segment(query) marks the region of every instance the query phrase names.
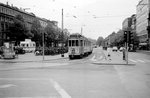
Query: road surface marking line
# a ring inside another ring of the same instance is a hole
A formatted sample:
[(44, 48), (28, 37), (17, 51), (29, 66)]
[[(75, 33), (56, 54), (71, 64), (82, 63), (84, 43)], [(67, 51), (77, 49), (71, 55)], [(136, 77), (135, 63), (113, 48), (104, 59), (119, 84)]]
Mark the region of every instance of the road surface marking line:
[(140, 59), (136, 60), (143, 63), (146, 63), (142, 60), (138, 60)]
[(150, 60), (146, 59), (143, 61), (150, 62)]
[(102, 56), (101, 56), (97, 59), (102, 59), (104, 57)]
[(96, 61), (95, 56), (95, 55), (90, 59), (92, 61)]
[(8, 88), (13, 86), (17, 86), (13, 84), (6, 84), (4, 85), (0, 85), (0, 89), (4, 88)]
[(26, 81), (31, 80), (31, 81), (36, 80), (34, 81), (39, 80), (48, 80), (50, 79), (42, 78), (0, 78), (0, 80), (3, 80), (12, 81), (10, 80), (14, 81), (18, 81), (18, 80), (22, 81)]
[(61, 98), (71, 98), (71, 97), (59, 84), (55, 81), (51, 79), (50, 80), (50, 81), (53, 85), (56, 90), (61, 96)]
[(137, 61), (130, 59), (129, 60), (135, 63), (137, 62)]

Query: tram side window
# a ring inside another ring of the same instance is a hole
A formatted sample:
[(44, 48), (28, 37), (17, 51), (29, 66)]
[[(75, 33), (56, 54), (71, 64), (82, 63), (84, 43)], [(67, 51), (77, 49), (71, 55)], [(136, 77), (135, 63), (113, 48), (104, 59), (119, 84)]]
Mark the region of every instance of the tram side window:
[(28, 47), (29, 47), (28, 43), (27, 46)]
[(83, 40), (80, 40), (81, 46), (83, 46)]
[(76, 40), (76, 46), (79, 46), (79, 42), (80, 41)]
[(69, 46), (71, 46), (71, 40), (69, 40)]

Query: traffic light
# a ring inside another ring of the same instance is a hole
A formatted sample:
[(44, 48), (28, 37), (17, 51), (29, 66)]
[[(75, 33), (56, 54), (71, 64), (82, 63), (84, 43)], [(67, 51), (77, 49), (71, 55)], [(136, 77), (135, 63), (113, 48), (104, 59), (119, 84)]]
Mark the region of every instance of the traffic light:
[(128, 43), (131, 44), (135, 43), (132, 41), (134, 41), (134, 37), (133, 32), (128, 31), (130, 32), (128, 32), (129, 36)]
[(124, 31), (124, 42), (127, 42), (127, 31)]

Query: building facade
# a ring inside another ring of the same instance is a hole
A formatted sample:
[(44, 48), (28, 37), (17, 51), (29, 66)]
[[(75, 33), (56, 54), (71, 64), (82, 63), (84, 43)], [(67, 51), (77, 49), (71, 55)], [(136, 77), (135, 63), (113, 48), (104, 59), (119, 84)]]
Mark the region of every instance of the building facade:
[(149, 22), (148, 17), (149, 19), (150, 5), (150, 0), (142, 0), (140, 1), (139, 2), (136, 8), (136, 15), (137, 13), (136, 20), (136, 31), (137, 35), (139, 38), (140, 43), (138, 44), (145, 45), (146, 45), (148, 50), (150, 42), (149, 39), (149, 31), (148, 30)]
[(4, 45), (3, 44), (8, 38), (6, 34), (7, 30), (8, 32), (9, 26), (12, 22), (13, 24), (13, 20), (17, 15), (21, 15), (23, 18), (30, 33), (31, 29), (31, 27), (34, 21), (37, 20), (39, 21), (41, 26), (42, 26), (43, 30), (48, 24), (51, 24), (53, 27), (58, 28), (58, 22), (56, 21), (51, 21), (44, 18), (41, 18), (36, 16), (32, 13), (30, 13), (26, 12), (23, 8), (18, 8), (12, 5), (0, 3), (0, 46)]
[(29, 31), (30, 31), (32, 24), (32, 23), (36, 17), (33, 13), (29, 13), (22, 9), (20, 9), (16, 7), (15, 8), (12, 4), (11, 6), (7, 4), (0, 3), (0, 46), (2, 45), (5, 40), (7, 40), (6, 32), (8, 31), (9, 25), (13, 22), (13, 18), (17, 16), (17, 15), (21, 15), (25, 21), (26, 23), (27, 28), (28, 26)]
[(126, 31), (131, 30), (132, 20), (132, 18), (130, 17), (128, 18), (127, 18), (123, 21), (122, 26), (122, 30)]

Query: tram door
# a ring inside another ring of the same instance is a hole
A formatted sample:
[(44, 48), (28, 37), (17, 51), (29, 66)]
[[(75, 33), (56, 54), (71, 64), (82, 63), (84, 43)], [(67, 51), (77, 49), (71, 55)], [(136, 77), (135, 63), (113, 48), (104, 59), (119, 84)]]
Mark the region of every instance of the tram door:
[(84, 54), (84, 49), (83, 44), (83, 40), (80, 40), (80, 47), (81, 45), (80, 51), (81, 49), (81, 54)]

